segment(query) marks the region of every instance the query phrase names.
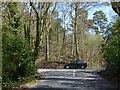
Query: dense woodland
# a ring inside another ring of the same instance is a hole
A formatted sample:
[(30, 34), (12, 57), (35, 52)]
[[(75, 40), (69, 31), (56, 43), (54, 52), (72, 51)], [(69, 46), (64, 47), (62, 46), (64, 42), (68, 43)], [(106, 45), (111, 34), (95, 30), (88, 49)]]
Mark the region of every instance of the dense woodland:
[[(22, 79), (31, 75), (35, 73), (37, 67), (35, 64), (36, 61), (40, 63), (44, 62), (55, 61), (68, 62), (72, 60), (78, 59), (87, 61), (90, 67), (104, 67), (111, 71), (114, 75), (118, 75), (120, 71), (120, 61), (119, 57), (120, 55), (120, 41), (119, 43), (120, 35), (120, 17), (119, 19), (120, 12), (119, 8), (120, 4), (119, 2), (113, 2), (110, 4), (93, 3), (79, 2), (60, 3), (46, 2), (4, 2), (6, 3), (1, 3), (2, 19), (2, 59), (2, 77), (3, 85), (7, 85), (9, 83)], [(118, 14), (113, 17), (111, 22), (109, 24), (105, 14), (101, 11), (96, 11), (93, 15), (93, 19), (88, 19), (88, 10), (99, 5), (112, 5), (113, 10)]]

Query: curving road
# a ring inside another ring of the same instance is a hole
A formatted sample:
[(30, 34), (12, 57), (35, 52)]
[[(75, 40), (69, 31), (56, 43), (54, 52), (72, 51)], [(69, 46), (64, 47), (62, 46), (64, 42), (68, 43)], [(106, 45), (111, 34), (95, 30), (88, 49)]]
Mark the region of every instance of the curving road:
[(30, 89), (34, 90), (38, 89), (39, 90), (117, 90), (117, 88), (113, 87), (110, 83), (105, 80), (98, 75), (97, 72), (101, 70), (101, 68), (88, 68), (86, 69), (38, 69), (38, 72), (43, 74), (46, 75), (46, 78), (42, 80), (36, 84), (35, 84), (32, 86), (28, 88), (28, 90)]

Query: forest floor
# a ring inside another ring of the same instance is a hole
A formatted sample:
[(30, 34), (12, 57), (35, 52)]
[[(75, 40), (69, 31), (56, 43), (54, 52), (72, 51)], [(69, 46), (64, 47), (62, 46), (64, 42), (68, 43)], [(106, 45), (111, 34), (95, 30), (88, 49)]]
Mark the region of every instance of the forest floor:
[(114, 86), (119, 88), (120, 90), (120, 77), (118, 76), (116, 77), (112, 75), (114, 74), (110, 74), (109, 71), (105, 70), (103, 70), (97, 73), (103, 78), (109, 82)]

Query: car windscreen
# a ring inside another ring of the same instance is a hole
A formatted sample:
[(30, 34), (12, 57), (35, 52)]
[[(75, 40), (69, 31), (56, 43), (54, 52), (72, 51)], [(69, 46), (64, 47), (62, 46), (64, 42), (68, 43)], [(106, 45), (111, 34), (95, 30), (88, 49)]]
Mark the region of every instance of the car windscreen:
[(70, 62), (73, 63), (84, 63), (81, 61), (72, 61), (74, 62)]

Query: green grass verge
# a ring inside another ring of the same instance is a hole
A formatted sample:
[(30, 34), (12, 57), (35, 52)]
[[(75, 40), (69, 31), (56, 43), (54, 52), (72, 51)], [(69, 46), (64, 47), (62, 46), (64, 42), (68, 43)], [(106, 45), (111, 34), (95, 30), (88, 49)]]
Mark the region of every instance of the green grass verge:
[(10, 90), (17, 89), (26, 88), (31, 85), (35, 83), (39, 80), (40, 80), (45, 77), (46, 76), (44, 76), (40, 74), (35, 74), (37, 75), (32, 75), (26, 78), (22, 79), (17, 82), (13, 82), (9, 83), (2, 87), (2, 90)]

